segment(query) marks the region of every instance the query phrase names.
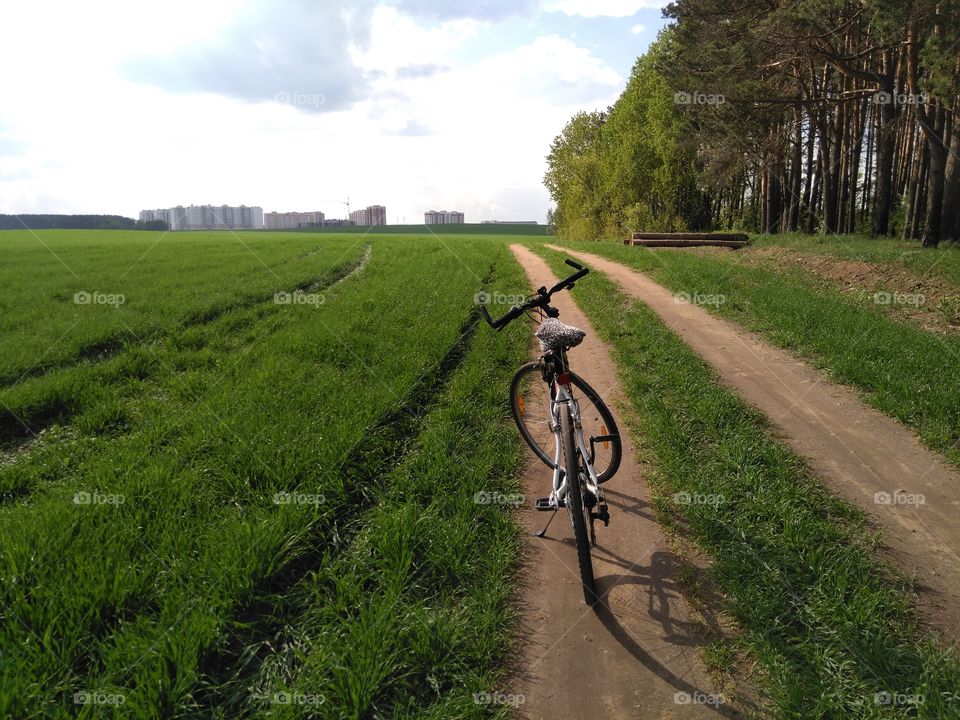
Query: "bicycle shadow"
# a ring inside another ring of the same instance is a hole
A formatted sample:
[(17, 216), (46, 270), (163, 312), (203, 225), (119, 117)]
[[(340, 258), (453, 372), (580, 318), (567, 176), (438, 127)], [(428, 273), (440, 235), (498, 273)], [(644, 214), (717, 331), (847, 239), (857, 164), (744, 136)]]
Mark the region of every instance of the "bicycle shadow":
[[(603, 490), (609, 505), (623, 512), (652, 521), (656, 520), (655, 515), (650, 512), (645, 512), (644, 510), (651, 507), (651, 504), (643, 500), (609, 488), (604, 485)], [(615, 500), (611, 498), (617, 498), (620, 500)]]
[[(681, 617), (678, 612), (685, 602), (679, 583), (680, 558), (670, 551), (657, 550), (649, 555), (649, 562), (633, 562), (607, 545), (598, 543), (593, 549), (596, 588), (601, 600), (593, 611), (606, 631), (633, 658), (679, 693), (685, 693), (690, 697), (710, 695), (712, 691), (705, 690), (681, 675), (683, 668), (670, 668), (666, 663), (676, 659), (676, 653), (668, 648), (674, 647), (701, 648), (708, 644), (710, 635), (721, 635), (723, 631), (712, 606), (718, 606), (719, 598), (707, 597), (697, 608), (703, 621)], [(741, 718), (744, 711), (759, 711), (759, 707), (749, 698), (737, 697), (737, 707), (723, 703), (697, 705), (700, 712), (718, 717)], [(631, 588), (639, 589), (634, 598), (643, 602), (642, 609), (628, 599), (619, 609), (618, 602), (610, 602), (612, 593), (615, 598)], [(576, 546), (573, 537), (544, 536), (542, 540), (557, 543), (575, 552)], [(622, 499), (635, 501), (631, 507), (647, 507), (647, 503), (621, 493), (615, 494)], [(658, 629), (641, 630), (646, 620), (652, 620)]]
[[(706, 691), (696, 686), (674, 673), (643, 648), (631, 635), (629, 631), (621, 624), (609, 607), (606, 602), (601, 602), (594, 610), (601, 622), (615, 640), (641, 664), (672, 687), (679, 693), (685, 693), (689, 696), (708, 695)], [(703, 705), (702, 710), (711, 711), (719, 716), (730, 718), (739, 718), (743, 716), (734, 708), (726, 704), (719, 703), (710, 705)]]
[[(663, 651), (666, 646), (700, 648), (707, 644), (706, 634), (701, 623), (679, 617), (675, 611), (683, 599), (675, 577), (679, 568), (679, 559), (671, 552), (656, 551), (651, 555), (649, 564), (633, 563), (608, 548), (598, 544), (593, 550), (595, 559), (622, 569), (625, 572), (597, 575), (595, 581), (601, 600), (594, 608), (594, 613), (611, 637), (638, 662), (670, 686), (678, 693), (685, 693), (690, 697), (710, 695), (710, 691), (696, 685), (670, 669), (654, 655), (653, 651), (645, 648), (643, 643), (650, 644), (649, 638), (637, 639), (635, 631), (625, 625), (609, 602), (611, 593), (629, 586), (642, 587), (645, 600), (644, 614), (659, 625), (659, 632), (655, 633), (657, 646)], [(729, 705), (718, 703), (698, 706), (699, 711), (719, 717), (742, 718), (741, 711)], [(573, 538), (547, 537), (541, 539), (560, 544), (575, 551), (576, 545)], [(716, 619), (712, 612), (705, 616), (708, 628), (715, 629)], [(753, 703), (741, 697), (737, 700), (742, 707), (757, 709)], [(677, 653), (665, 652), (667, 657), (673, 658)], [(634, 610), (629, 608), (630, 617), (634, 615)]]
[[(649, 565), (633, 563), (598, 545), (595, 549), (605, 562), (610, 562), (628, 571), (620, 574), (607, 574), (594, 578), (601, 601), (593, 610), (606, 630), (633, 658), (676, 690), (691, 697), (710, 694), (705, 690), (695, 685), (666, 666), (641, 644), (635, 635), (618, 616), (609, 603), (611, 592), (625, 586), (642, 586), (645, 590), (646, 614), (659, 625), (661, 632), (657, 640), (665, 645), (701, 648), (707, 644), (707, 632), (700, 622), (679, 618), (673, 611), (683, 600), (676, 578), (679, 567), (679, 559), (673, 553), (656, 551), (651, 556)], [(732, 706), (722, 703), (700, 706), (702, 711), (729, 718), (741, 718), (741, 713)], [(704, 618), (708, 627), (715, 631), (716, 618), (712, 612)]]
[[(647, 615), (661, 625), (662, 639), (670, 644), (697, 647), (705, 645), (700, 623), (676, 618), (670, 608), (683, 601), (674, 577), (678, 566), (672, 553), (658, 552), (653, 553), (650, 565), (631, 563), (599, 543), (593, 550), (595, 559), (625, 569), (626, 573), (595, 576), (596, 590), (602, 601), (594, 610), (603, 607), (610, 611), (607, 601), (610, 593), (616, 588), (629, 585), (645, 586), (647, 602)], [(576, 551), (574, 538), (553, 538), (545, 535), (544, 540), (558, 543)]]

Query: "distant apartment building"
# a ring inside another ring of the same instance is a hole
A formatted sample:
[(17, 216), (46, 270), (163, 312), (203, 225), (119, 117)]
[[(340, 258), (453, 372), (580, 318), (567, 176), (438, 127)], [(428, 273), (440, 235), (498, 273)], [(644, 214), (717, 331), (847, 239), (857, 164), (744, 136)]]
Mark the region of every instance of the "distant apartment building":
[(386, 210), (385, 206), (379, 205), (373, 205), (360, 210), (354, 211), (350, 213), (350, 219), (354, 225), (363, 226), (386, 225)]
[(271, 212), (264, 215), (264, 228), (272, 230), (302, 228), (313, 227), (323, 227), (325, 220), (324, 212), (314, 211), (312, 212), (287, 212), (283, 213), (275, 212)]
[(139, 214), (139, 220), (142, 222), (157, 221), (162, 221), (170, 225), (170, 209), (156, 209), (154, 210), (142, 210)]
[(443, 210), (439, 211), (431, 210), (424, 213), (425, 224), (429, 225), (436, 224), (464, 224), (464, 213), (457, 211), (449, 211)]
[(168, 209), (146, 210), (140, 212), (140, 220), (162, 220), (168, 223), (171, 230), (259, 229), (263, 229), (263, 211), (261, 207), (235, 206), (192, 205), (188, 207), (178, 206)]

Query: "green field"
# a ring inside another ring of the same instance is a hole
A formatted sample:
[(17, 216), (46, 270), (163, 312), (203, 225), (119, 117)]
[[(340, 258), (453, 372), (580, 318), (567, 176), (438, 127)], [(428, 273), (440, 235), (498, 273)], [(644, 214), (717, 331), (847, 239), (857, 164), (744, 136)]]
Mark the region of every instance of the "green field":
[[(530, 291), (503, 235), (11, 231), (0, 234), (2, 331), (0, 362), (0, 718), (505, 718), (508, 710), (476, 704), (473, 695), (505, 686), (515, 634), (518, 559), (525, 541), (511, 512), (475, 502), (477, 492), (517, 492), (522, 453), (504, 396), (513, 371), (529, 355), (530, 326), (520, 322), (497, 334), (479, 322), (475, 294), (481, 289), (516, 296)], [(628, 423), (649, 467), (659, 521), (709, 555), (733, 633), (712, 637), (705, 659), (720, 671), (734, 655), (762, 669), (762, 704), (778, 717), (881, 717), (872, 696), (881, 691), (919, 692), (931, 698), (917, 717), (956, 717), (960, 662), (920, 632), (910, 609), (910, 584), (873, 559), (874, 540), (857, 511), (831, 497), (754, 411), (720, 385), (695, 355), (648, 310), (624, 297), (599, 273), (578, 284), (574, 296), (612, 348), (629, 401)], [(942, 369), (943, 339), (793, 272), (737, 263), (734, 258), (596, 244), (586, 246), (644, 270), (675, 291), (725, 293), (720, 312), (811, 358), (956, 461), (957, 383)], [(719, 492), (737, 500), (715, 512), (697, 504), (679, 508), (663, 498), (677, 492)], [(562, 257), (528, 237), (513, 237), (534, 247), (563, 272)]]
[[(9, 234), (2, 237), (8, 281), (4, 286), (5, 330), (34, 343), (31, 353), (5, 343), (3, 361), (4, 456), (0, 472), (3, 624), (0, 633), (0, 717), (254, 717), (295, 717), (310, 704), (325, 716), (466, 717), (480, 712), (471, 693), (492, 689), (505, 648), (516, 531), (507, 513), (473, 504), (474, 492), (512, 490), (520, 455), (494, 395), (527, 352), (523, 332), (477, 333), (474, 294), (484, 285), (515, 293), (521, 286), (519, 268), (502, 262), (505, 245), (461, 240), (454, 253), (433, 237), (376, 238), (210, 234), (131, 236), (70, 233)], [(117, 305), (75, 304), (72, 294), (86, 290), (125, 296)], [(122, 704), (77, 705), (76, 692), (123, 699)], [(273, 294), (304, 288), (299, 302), (277, 303)]]

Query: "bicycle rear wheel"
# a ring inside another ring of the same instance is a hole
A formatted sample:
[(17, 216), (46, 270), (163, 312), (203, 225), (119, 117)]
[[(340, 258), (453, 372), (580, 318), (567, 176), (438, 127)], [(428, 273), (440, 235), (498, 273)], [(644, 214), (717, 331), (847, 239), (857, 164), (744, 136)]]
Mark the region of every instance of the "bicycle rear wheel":
[[(542, 365), (538, 362), (531, 362), (522, 366), (513, 378), (510, 398), (512, 414), (523, 438), (540, 460), (553, 470), (555, 463), (548, 451), (554, 447), (554, 433), (551, 427), (551, 406), (550, 389), (542, 378)], [(587, 443), (592, 438), (599, 438), (592, 443), (593, 456), (591, 464), (602, 484), (615, 474), (621, 462), (622, 448), (619, 432), (613, 416), (594, 389), (575, 373), (571, 372), (572, 384), (571, 393), (578, 402), (583, 433)]]
[(596, 593), (589, 539), (586, 523), (583, 496), (583, 484), (581, 478), (579, 453), (575, 443), (573, 424), (569, 407), (565, 404), (560, 413), (561, 434), (563, 442), (563, 452), (568, 489), (565, 503), (573, 527), (585, 603), (593, 607), (599, 600)]

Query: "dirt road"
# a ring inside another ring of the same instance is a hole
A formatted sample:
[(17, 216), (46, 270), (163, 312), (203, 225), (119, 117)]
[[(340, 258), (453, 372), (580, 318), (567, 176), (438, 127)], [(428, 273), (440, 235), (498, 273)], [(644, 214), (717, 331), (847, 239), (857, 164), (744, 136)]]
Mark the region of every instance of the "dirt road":
[(883, 523), (888, 556), (908, 577), (916, 573), (919, 609), (926, 621), (955, 639), (960, 622), (960, 475), (935, 453), (922, 445), (910, 429), (864, 403), (852, 389), (829, 381), (822, 373), (739, 327), (709, 314), (699, 306), (675, 301), (674, 294), (638, 272), (599, 256), (547, 245), (580, 260), (611, 278), (629, 294), (644, 302), (719, 374), (721, 381), (762, 412), (779, 428), (785, 441), (809, 463), (818, 476), (834, 492), (871, 513)]
[[(737, 716), (732, 707), (724, 702), (706, 674), (697, 650), (704, 638), (676, 586), (676, 560), (652, 515), (649, 492), (629, 438), (624, 437), (624, 458), (618, 474), (605, 485), (612, 518), (609, 528), (598, 527), (598, 545), (593, 554), (597, 588), (604, 601), (596, 611), (584, 605), (572, 532), (566, 513), (558, 513), (544, 539), (530, 536), (523, 593), (518, 687), (509, 690), (524, 696), (519, 715), (532, 719), (557, 720), (588, 718), (656, 720)], [(566, 292), (554, 297), (563, 321), (588, 331), (584, 342), (570, 352), (571, 364), (614, 409), (622, 395), (610, 353)], [(531, 533), (542, 528), (550, 514), (530, 510), (533, 498), (549, 495), (550, 470), (529, 452), (524, 481), (525, 506), (523, 522)], [(510, 246), (534, 287), (553, 284), (557, 280), (543, 260), (522, 246)]]

